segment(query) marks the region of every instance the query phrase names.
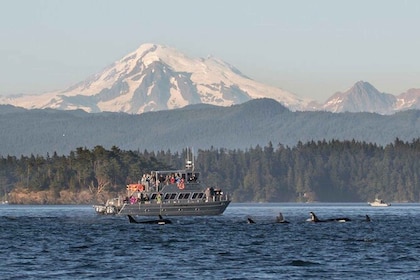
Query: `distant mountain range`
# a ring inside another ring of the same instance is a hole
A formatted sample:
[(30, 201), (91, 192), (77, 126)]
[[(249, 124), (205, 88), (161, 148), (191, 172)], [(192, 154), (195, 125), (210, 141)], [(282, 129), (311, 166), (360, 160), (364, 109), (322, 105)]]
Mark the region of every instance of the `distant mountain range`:
[(330, 97), (322, 106), (314, 106), (314, 109), (321, 109), (332, 112), (369, 112), (383, 114), (392, 114), (399, 111), (414, 109), (420, 109), (420, 89), (411, 89), (397, 96), (390, 94), (380, 92), (368, 82), (359, 81), (349, 90), (343, 93), (339, 92)]
[(322, 105), (312, 100), (299, 97), (287, 91), (260, 83), (247, 77), (234, 67), (214, 57), (200, 58), (191, 58), (173, 48), (152, 44), (143, 44), (135, 51), (122, 58), (95, 75), (67, 89), (61, 91), (32, 95), (20, 95), (0, 97), (0, 104), (8, 104), (29, 109), (42, 109), (49, 108), (63, 110), (70, 110), (81, 109), (87, 112), (123, 112), (132, 114), (180, 108), (188, 105), (201, 103), (220, 106), (229, 106), (243, 103), (253, 99), (264, 98), (270, 98), (279, 102), (292, 111), (315, 111), (319, 110), (334, 112), (375, 112), (381, 114), (391, 114), (403, 110), (420, 108), (420, 89), (411, 89), (397, 96), (380, 92), (367, 82), (358, 82), (350, 89), (343, 93), (336, 93)]
[(292, 147), (298, 145), (299, 141), (305, 143), (309, 141), (352, 140), (385, 145), (393, 142), (398, 138), (404, 141), (412, 141), (420, 136), (420, 110), (409, 110), (389, 115), (382, 115), (374, 113), (335, 113), (320, 111), (303, 112), (299, 111), (291, 111), (273, 99), (262, 98), (248, 101), (244, 103), (227, 107), (204, 104), (189, 105), (180, 109), (165, 110), (140, 114), (114, 113), (87, 113), (81, 110), (71, 110), (67, 111), (48, 109), (38, 109), (28, 110), (7, 105), (0, 105), (0, 156), (13, 155), (17, 156), (24, 155), (67, 154), (79, 147), (92, 148), (99, 145), (109, 149), (114, 145), (124, 150), (177, 151), (187, 147), (198, 149), (220, 148), (235, 149), (247, 149), (258, 145), (265, 146), (271, 141), (274, 147), (281, 145)]

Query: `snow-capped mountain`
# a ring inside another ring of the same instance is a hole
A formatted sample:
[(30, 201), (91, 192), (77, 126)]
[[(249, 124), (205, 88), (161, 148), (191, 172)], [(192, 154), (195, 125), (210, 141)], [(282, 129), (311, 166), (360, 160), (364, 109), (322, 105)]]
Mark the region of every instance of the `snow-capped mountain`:
[(191, 58), (173, 48), (154, 44), (143, 44), (136, 50), (89, 78), (64, 90), (42, 94), (8, 96), (0, 97), (0, 104), (8, 104), (29, 109), (50, 108), (63, 110), (82, 109), (88, 112), (100, 112), (105, 111), (137, 114), (145, 112), (180, 108), (190, 104), (203, 103), (222, 106), (228, 106), (245, 102), (252, 99), (263, 98), (272, 98), (291, 110), (309, 111), (320, 110), (335, 112), (373, 112), (381, 114), (391, 114), (401, 110), (414, 109), (420, 109), (420, 89), (411, 89), (397, 96), (380, 92), (367, 82), (359, 81), (351, 88), (345, 92), (339, 92), (330, 97), (324, 104), (320, 104), (315, 101), (300, 97), (279, 88), (262, 84), (247, 77), (234, 67), (223, 61), (214, 57), (200, 58)]
[(95, 75), (65, 90), (38, 95), (9, 96), (0, 99), (0, 103), (13, 105), (30, 109), (41, 108), (51, 108), (64, 110), (75, 109), (82, 109), (88, 112), (99, 112), (103, 111), (137, 113), (178, 108), (191, 104), (203, 103), (224, 106), (242, 103), (251, 99), (268, 97), (276, 100), (292, 110), (303, 110), (310, 101), (298, 97), (286, 91), (257, 82), (247, 77), (231, 65), (216, 58), (191, 58), (173, 48), (152, 44), (144, 44), (134, 51)]
[(412, 89), (397, 96), (390, 94), (380, 92), (368, 82), (360, 81), (344, 93), (338, 92), (332, 96), (322, 105), (318, 109), (334, 112), (369, 112), (383, 114), (392, 114), (398, 111), (410, 109), (420, 109), (420, 89)]
[(410, 109), (420, 109), (420, 89), (409, 89), (408, 91), (401, 94), (397, 96), (397, 99), (394, 106), (396, 111), (398, 111)]
[(379, 91), (368, 82), (360, 81), (344, 93), (338, 92), (336, 93), (327, 100), (322, 107), (324, 110), (334, 112), (374, 112), (382, 114), (388, 114), (392, 112), (392, 108), (396, 98), (394, 95), (379, 92)]

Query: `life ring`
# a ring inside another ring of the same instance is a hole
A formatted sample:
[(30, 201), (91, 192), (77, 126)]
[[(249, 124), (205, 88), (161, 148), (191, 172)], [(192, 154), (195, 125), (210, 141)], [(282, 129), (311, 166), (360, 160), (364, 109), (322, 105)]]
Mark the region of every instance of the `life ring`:
[(184, 189), (185, 187), (184, 183), (184, 179), (183, 178), (179, 181), (178, 185), (177, 183), (179, 189)]

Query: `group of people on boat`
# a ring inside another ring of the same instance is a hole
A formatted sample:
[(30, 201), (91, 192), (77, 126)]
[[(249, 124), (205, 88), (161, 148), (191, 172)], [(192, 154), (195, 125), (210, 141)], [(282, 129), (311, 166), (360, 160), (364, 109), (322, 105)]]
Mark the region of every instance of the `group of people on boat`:
[(173, 172), (165, 174), (166, 173), (161, 173), (157, 174), (153, 172), (149, 174), (143, 174), (141, 181), (141, 185), (143, 185), (145, 191), (151, 191), (158, 190), (158, 186), (161, 184), (167, 185), (172, 184), (177, 184), (178, 188), (183, 189), (185, 186), (186, 179), (190, 183), (197, 182), (198, 178), (197, 174), (191, 173), (186, 174), (177, 172)]
[(140, 203), (145, 201), (149, 201), (150, 199), (148, 195), (149, 194), (146, 194), (140, 193), (139, 196), (135, 197), (137, 196), (131, 195), (129, 198), (128, 196), (122, 201), (125, 203), (135, 204), (140, 202)]

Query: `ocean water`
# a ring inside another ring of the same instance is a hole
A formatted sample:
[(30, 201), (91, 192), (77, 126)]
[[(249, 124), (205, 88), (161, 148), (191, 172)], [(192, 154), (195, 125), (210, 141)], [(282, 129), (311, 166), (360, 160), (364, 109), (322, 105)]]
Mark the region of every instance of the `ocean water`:
[[(366, 204), (231, 204), (223, 215), (211, 217), (171, 217), (172, 225), (130, 224), (125, 216), (97, 216), (91, 206), (30, 206), (0, 205), (0, 279), (420, 279), (420, 204), (399, 204), (384, 208), (371, 207)], [(309, 217), (309, 211), (315, 212), (320, 219), (346, 216), (353, 220), (349, 222), (311, 223), (306, 221)], [(281, 211), (290, 224), (275, 224), (275, 217)], [(256, 224), (247, 224), (247, 217), (252, 217)], [(371, 217), (371, 222), (364, 221), (366, 213)]]

